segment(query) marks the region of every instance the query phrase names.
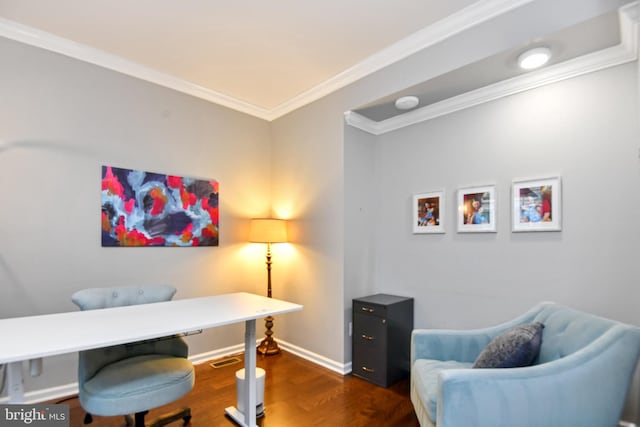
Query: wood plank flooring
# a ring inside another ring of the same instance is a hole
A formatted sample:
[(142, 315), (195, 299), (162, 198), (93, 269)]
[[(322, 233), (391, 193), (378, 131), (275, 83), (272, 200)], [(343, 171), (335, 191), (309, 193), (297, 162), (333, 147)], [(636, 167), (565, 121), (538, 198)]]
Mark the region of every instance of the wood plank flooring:
[[(288, 427), (311, 426), (334, 427), (420, 427), (409, 399), (409, 380), (403, 380), (388, 388), (379, 387), (350, 375), (343, 376), (286, 352), (277, 355), (265, 357), (258, 354), (256, 365), (266, 370), (265, 387), (265, 416), (257, 421), (260, 427)], [(244, 367), (240, 362), (213, 369), (207, 362), (196, 366), (196, 384), (193, 390), (183, 398), (171, 404), (152, 410), (147, 416), (148, 420), (183, 406), (190, 406), (192, 413), (191, 427), (232, 427), (236, 424), (224, 415), (224, 408), (236, 405), (235, 371)], [(70, 405), (70, 427), (83, 427), (84, 414), (76, 396), (58, 402)], [(123, 417), (95, 417), (93, 423), (87, 427), (120, 427), (124, 425)], [(171, 425), (180, 426), (180, 421)], [(242, 360), (242, 355), (236, 356)]]

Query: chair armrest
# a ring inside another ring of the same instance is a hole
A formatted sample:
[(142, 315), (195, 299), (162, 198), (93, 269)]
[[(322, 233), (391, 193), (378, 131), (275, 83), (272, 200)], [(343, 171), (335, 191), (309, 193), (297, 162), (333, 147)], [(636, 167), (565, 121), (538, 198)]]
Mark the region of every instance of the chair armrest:
[(502, 369), (455, 369), (444, 371), (438, 377), (437, 427), (458, 427), (468, 425), (471, 419), (475, 427), (525, 426), (565, 427), (569, 426), (596, 427), (617, 425), (637, 360), (640, 340), (637, 332), (621, 326), (616, 326), (588, 346), (566, 357), (543, 364), (524, 368)]

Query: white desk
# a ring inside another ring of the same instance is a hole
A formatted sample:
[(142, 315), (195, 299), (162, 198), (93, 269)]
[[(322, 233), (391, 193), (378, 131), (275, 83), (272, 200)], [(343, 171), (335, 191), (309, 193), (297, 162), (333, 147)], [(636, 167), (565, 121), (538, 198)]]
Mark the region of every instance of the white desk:
[(244, 401), (246, 418), (234, 407), (225, 408), (226, 413), (242, 426), (256, 426), (256, 385), (255, 381), (256, 359), (256, 319), (301, 310), (304, 306), (247, 293), (234, 293), (215, 296), (177, 300), (166, 302), (104, 309), (12, 318), (0, 319), (0, 342), (5, 343), (0, 349), (0, 364), (7, 363), (9, 403), (20, 403), (24, 401), (24, 392), (22, 372), (22, 362), (28, 360), (177, 334), (241, 322), (245, 322), (245, 361), (246, 383)]

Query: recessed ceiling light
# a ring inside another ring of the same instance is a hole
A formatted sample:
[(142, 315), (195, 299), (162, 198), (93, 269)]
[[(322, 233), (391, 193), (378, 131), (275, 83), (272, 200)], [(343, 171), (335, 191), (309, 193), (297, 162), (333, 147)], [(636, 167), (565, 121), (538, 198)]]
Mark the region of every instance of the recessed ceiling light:
[(415, 107), (419, 104), (419, 99), (415, 96), (404, 96), (400, 98), (398, 98), (395, 102), (396, 109), (405, 110), (411, 109)]
[(539, 47), (527, 51), (521, 54), (518, 58), (518, 65), (522, 68), (528, 70), (538, 68), (542, 66), (548, 62), (551, 56), (551, 52), (549, 48), (543, 47)]

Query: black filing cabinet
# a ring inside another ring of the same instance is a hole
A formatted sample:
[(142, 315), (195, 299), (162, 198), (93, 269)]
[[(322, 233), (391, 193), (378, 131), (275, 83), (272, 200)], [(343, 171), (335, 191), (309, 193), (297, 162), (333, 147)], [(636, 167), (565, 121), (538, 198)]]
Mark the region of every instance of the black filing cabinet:
[(352, 361), (352, 374), (380, 386), (387, 387), (408, 375), (410, 367), (410, 347), (411, 333), (413, 329), (413, 298), (384, 294), (376, 294), (353, 300)]

